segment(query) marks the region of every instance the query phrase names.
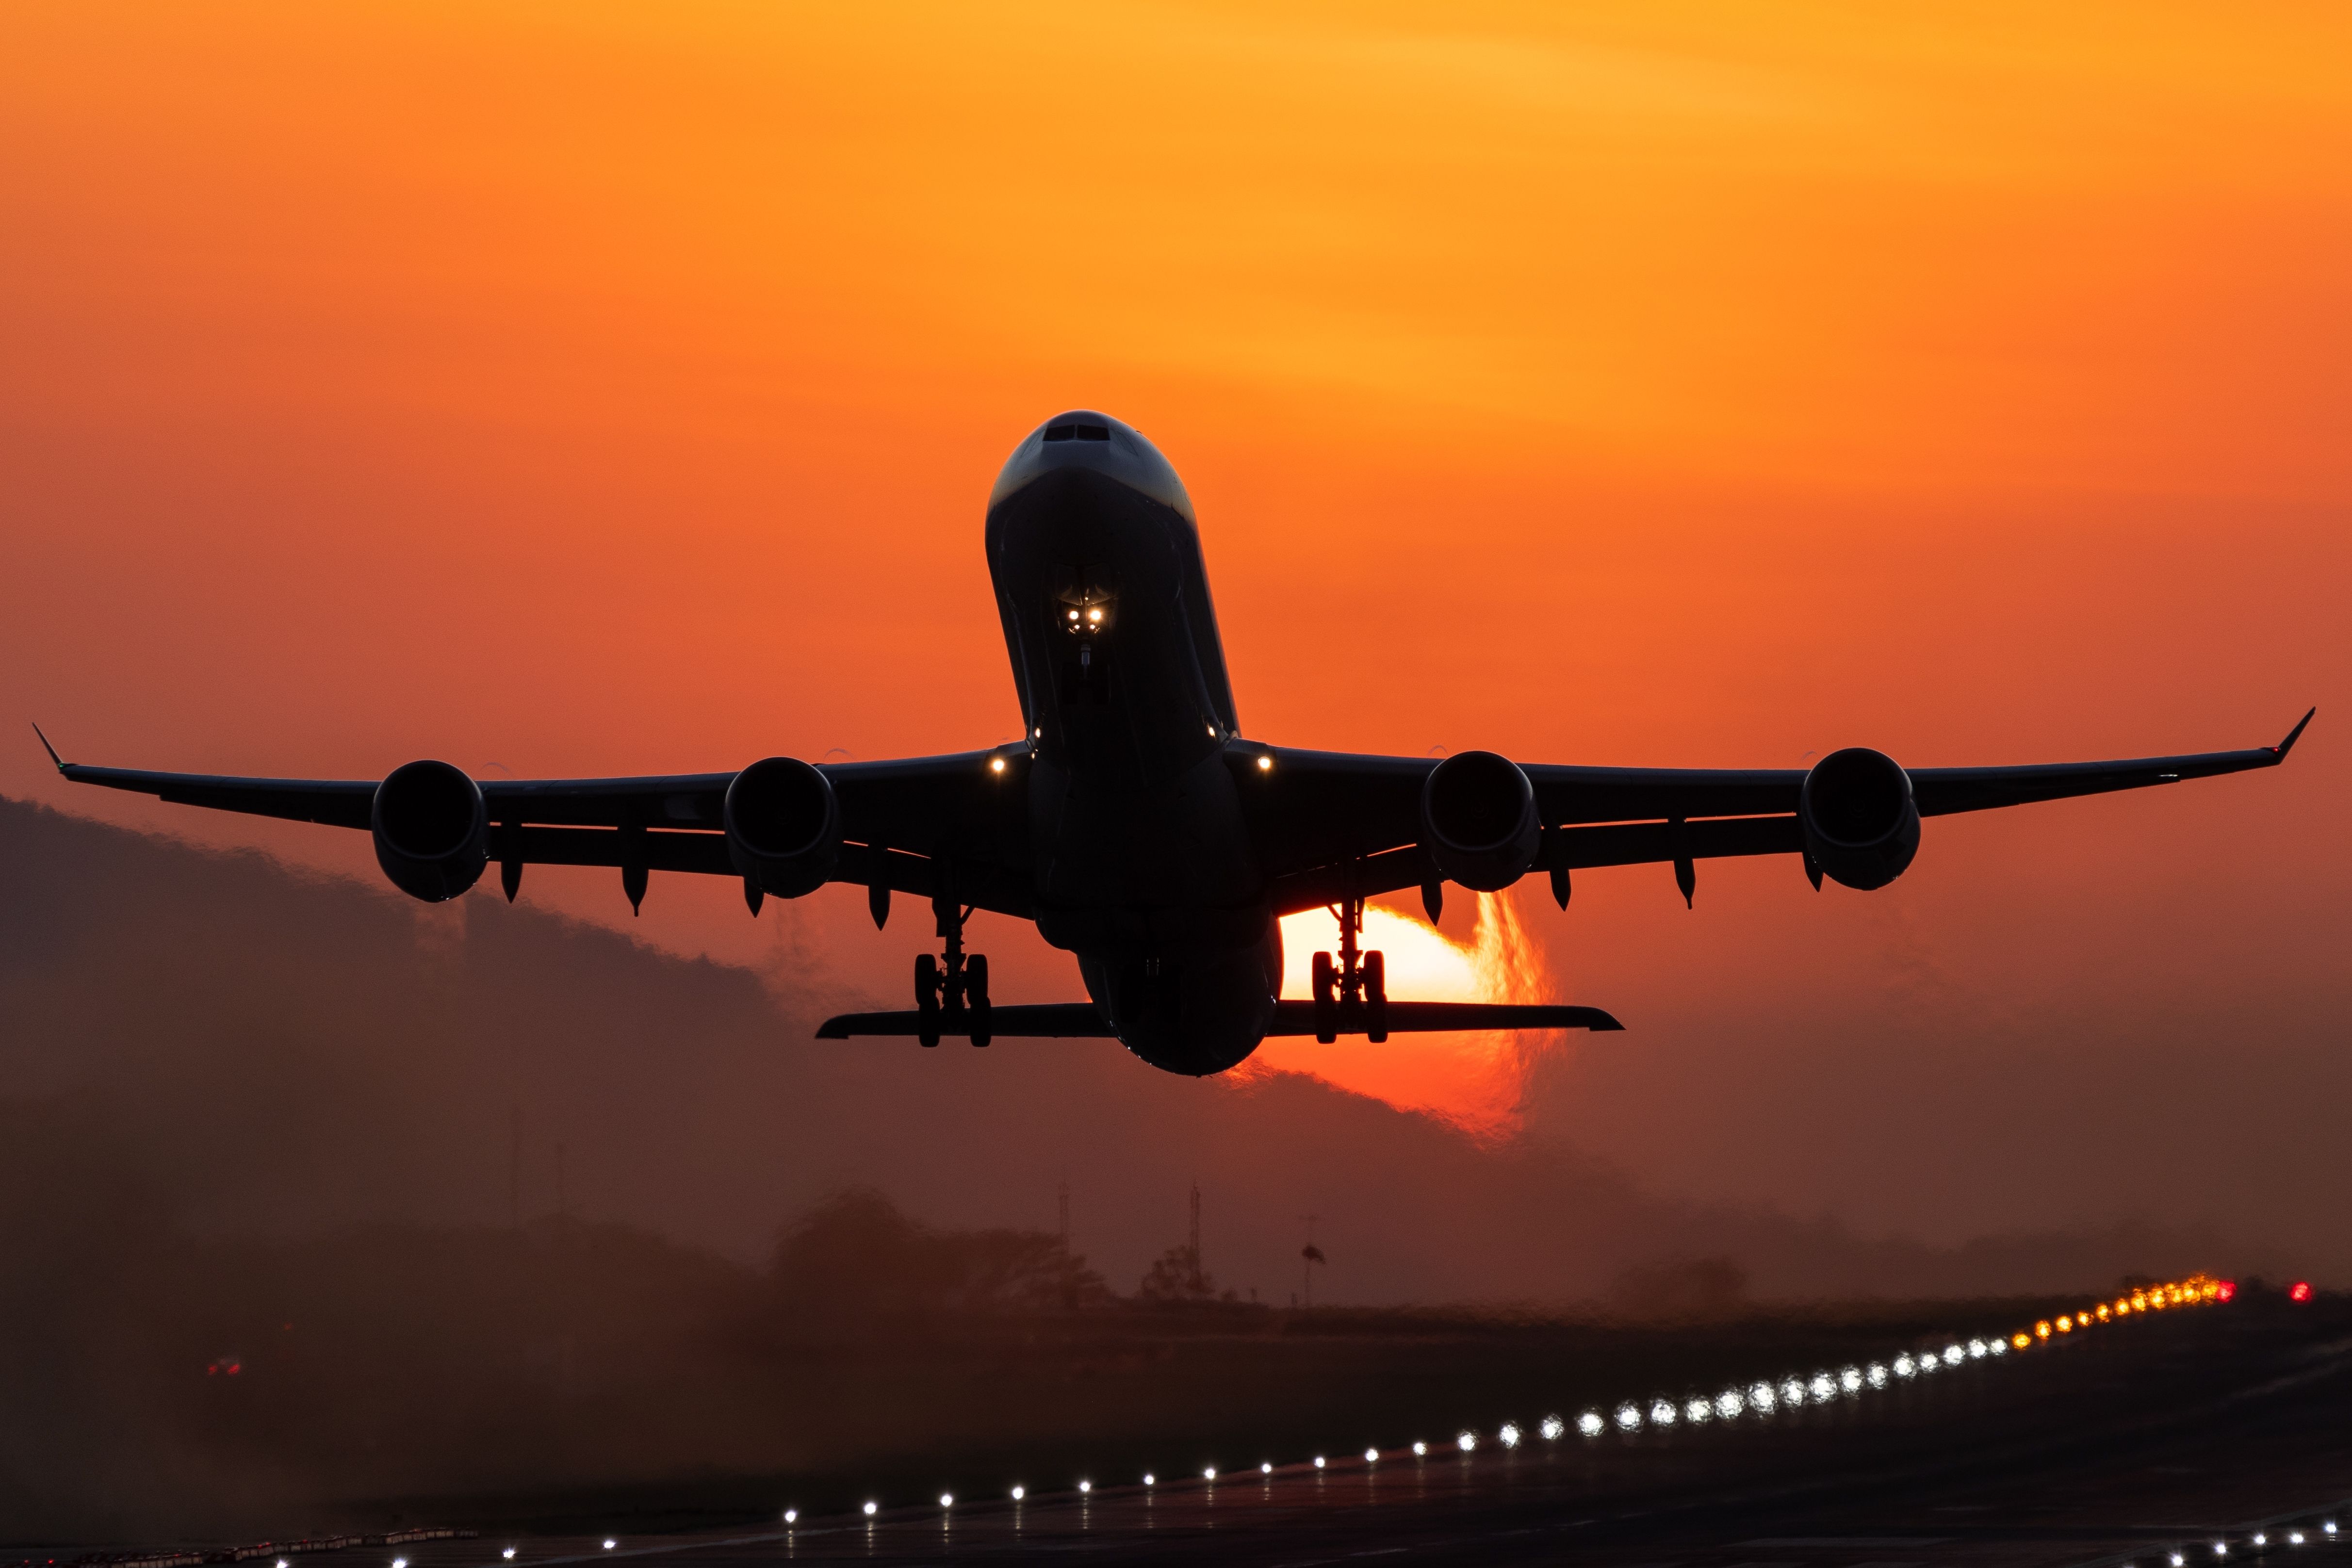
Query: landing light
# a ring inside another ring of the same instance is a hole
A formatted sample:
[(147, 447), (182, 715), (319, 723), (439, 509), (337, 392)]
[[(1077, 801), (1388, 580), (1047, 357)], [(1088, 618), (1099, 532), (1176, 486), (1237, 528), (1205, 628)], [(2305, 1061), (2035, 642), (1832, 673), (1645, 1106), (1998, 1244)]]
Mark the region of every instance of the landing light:
[(952, 1507), (954, 1500), (952, 1494), (943, 1492), (939, 1499), (940, 1506), (943, 1509), (949, 1509)]
[(1082, 1494), (1091, 1493), (1091, 1480), (1082, 1479), (1077, 1482), (1077, 1490)]
[(1025, 1488), (1016, 1484), (1011, 1489), (1009, 1494), (1012, 1500), (1015, 1501), (1023, 1500), (1025, 1496)]
[(1270, 1461), (1261, 1462), (1261, 1475), (1270, 1475), (1274, 1468)]
[(878, 1512), (878, 1504), (873, 1500), (867, 1500), (863, 1505), (863, 1511), (866, 1516), (871, 1518)]
[(1417, 1457), (1425, 1457), (1427, 1450), (1426, 1442), (1417, 1441), (1412, 1445), (1412, 1453)]
[[(797, 1522), (797, 1509), (787, 1509), (782, 1515), (783, 1521), (789, 1525)], [(509, 1549), (507, 1555), (512, 1556), (512, 1549)]]
[(1256, 759), (1256, 765), (1260, 772), (1270, 772), (1274, 764), (1273, 760), (1270, 755), (1262, 755)]
[(1217, 1472), (1214, 1467), (1206, 1467), (1202, 1473), (1204, 1480), (1213, 1481), (1216, 1479)]
[(1320, 1470), (1326, 1468), (1327, 1461), (1323, 1456), (1318, 1455), (1315, 1457), (1312, 1462), (1315, 1468)]
[(1098, 608), (1088, 610), (1087, 617), (1089, 623), (1099, 623), (1102, 619), (1102, 611)]
[(1379, 1457), (1378, 1449), (1369, 1447), (1364, 1453), (1364, 1458), (1367, 1464), (1377, 1463)]
[(1006, 771), (1006, 761), (1001, 757), (992, 758), (989, 764), (990, 772), (1000, 774)]
[(1142, 1478), (1142, 1484), (1148, 1488), (1155, 1485), (1156, 1479), (1153, 1474), (1147, 1472)]

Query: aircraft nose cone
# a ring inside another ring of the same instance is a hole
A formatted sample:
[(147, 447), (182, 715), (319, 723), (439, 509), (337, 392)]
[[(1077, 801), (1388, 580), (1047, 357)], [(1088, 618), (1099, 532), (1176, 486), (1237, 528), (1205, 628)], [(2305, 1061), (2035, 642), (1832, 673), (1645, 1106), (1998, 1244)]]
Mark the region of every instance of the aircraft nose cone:
[(992, 514), (1005, 500), (1047, 475), (1074, 468), (1099, 474), (1177, 511), (1189, 523), (1196, 522), (1192, 506), (1172, 466), (1138, 430), (1107, 415), (1082, 409), (1059, 414), (1034, 428), (1016, 447), (1002, 469), (988, 505)]

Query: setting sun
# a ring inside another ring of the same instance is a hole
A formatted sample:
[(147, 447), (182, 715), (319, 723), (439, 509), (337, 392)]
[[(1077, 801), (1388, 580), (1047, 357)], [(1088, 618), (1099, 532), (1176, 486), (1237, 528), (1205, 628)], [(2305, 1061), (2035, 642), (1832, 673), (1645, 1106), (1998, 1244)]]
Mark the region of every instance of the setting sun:
[[(1558, 1037), (1535, 1035), (1520, 1040), (1507, 1031), (1437, 1035), (1399, 1035), (1378, 1046), (1350, 1036), (1327, 1047), (1307, 1037), (1267, 1039), (1250, 1063), (1255, 1069), (1298, 1071), (1397, 1108), (1433, 1113), (1480, 1137), (1502, 1136), (1516, 1131), (1527, 1068)], [(1478, 893), (1472, 941), (1459, 944), (1414, 915), (1372, 904), (1365, 910), (1362, 946), (1385, 954), (1389, 994), (1396, 1000), (1534, 1003), (1551, 999), (1543, 968), (1507, 896)], [(1336, 944), (1334, 917), (1314, 910), (1283, 920), (1285, 997), (1309, 995), (1311, 955)]]

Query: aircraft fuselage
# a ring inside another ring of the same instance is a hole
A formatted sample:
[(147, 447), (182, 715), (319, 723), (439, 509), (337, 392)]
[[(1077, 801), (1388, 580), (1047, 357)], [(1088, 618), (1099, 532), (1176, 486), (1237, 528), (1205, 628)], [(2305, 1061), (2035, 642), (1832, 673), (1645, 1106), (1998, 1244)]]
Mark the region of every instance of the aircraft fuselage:
[(1171, 466), (1138, 432), (1105, 416), (1078, 412), (1047, 422), (1014, 450), (990, 500), (986, 552), (1032, 753), (1026, 785), (1039, 930), (1048, 942), (1075, 953), (1087, 991), (1130, 1049), (1161, 1068), (1201, 1075), (1224, 1070), (1250, 1055), (1269, 1026), (1281, 981), (1282, 948), (1224, 752), (1238, 725), (1192, 508)]

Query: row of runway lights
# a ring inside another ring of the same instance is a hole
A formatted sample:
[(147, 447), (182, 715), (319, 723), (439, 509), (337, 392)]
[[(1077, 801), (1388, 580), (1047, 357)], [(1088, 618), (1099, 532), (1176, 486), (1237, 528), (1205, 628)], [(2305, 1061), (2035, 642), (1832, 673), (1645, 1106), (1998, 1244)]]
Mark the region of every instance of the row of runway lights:
[[(1662, 1428), (1735, 1419), (1746, 1412), (1768, 1415), (1782, 1405), (1796, 1407), (1853, 1396), (1979, 1360), (1999, 1358), (2141, 1313), (2231, 1300), (2234, 1283), (2200, 1273), (2187, 1279), (2133, 1289), (2130, 1294), (2044, 1320), (2008, 1336), (1978, 1337), (1948, 1344), (1940, 1352), (1900, 1353), (1890, 1363), (1814, 1373), (1810, 1379), (1792, 1376), (1680, 1403), (1660, 1396), (1646, 1410), (1633, 1402), (1620, 1404), (1606, 1420), (1598, 1410), (1588, 1410), (1576, 1418), (1575, 1428), (1587, 1440), (1601, 1437), (1613, 1426), (1629, 1436), (1647, 1426)], [(1517, 1449), (1528, 1436), (1516, 1422), (1505, 1422), (1496, 1430), (1495, 1438), (1505, 1449)], [(1536, 1430), (1545, 1442), (1556, 1442), (1567, 1434), (1569, 1424), (1555, 1415), (1540, 1421)], [(1477, 1431), (1464, 1429), (1452, 1444), (1464, 1457), (1474, 1453), (1483, 1441)], [(1418, 1440), (1397, 1454), (1426, 1458), (1431, 1446)], [(1369, 1447), (1360, 1455), (1367, 1468), (1391, 1456)], [(861, 1505), (863, 1516), (871, 1520), (881, 1512), (881, 1502), (869, 1499)], [(1015, 1484), (1005, 1496), (1015, 1504), (1027, 1499), (1026, 1487)], [(1200, 1479), (1212, 1485), (1222, 1477), (1216, 1466), (1202, 1469)], [(956, 1507), (955, 1494), (942, 1491), (937, 1504), (944, 1511)], [(1159, 1475), (1147, 1471), (1139, 1479), (1146, 1489), (1160, 1485)], [(799, 1510), (787, 1508), (781, 1517), (788, 1527), (799, 1522)], [(1075, 1487), (1080, 1498), (1092, 1494), (1093, 1482), (1081, 1479)], [(1330, 1465), (1327, 1456), (1316, 1455), (1310, 1468), (1319, 1473)], [(1269, 1460), (1256, 1468), (1260, 1476), (1270, 1477), (1277, 1468)], [(2325, 1529), (2331, 1538), (2336, 1531), (2332, 1521)]]
[[(1628, 1436), (1643, 1429), (1734, 1420), (1745, 1412), (1769, 1415), (1780, 1407), (1824, 1404), (1982, 1360), (1996, 1359), (2153, 1310), (2229, 1301), (2234, 1294), (2234, 1283), (2200, 1273), (2179, 1281), (2155, 1285), (2037, 1323), (2007, 1336), (1976, 1337), (1916, 1355), (1905, 1352), (1889, 1362), (1756, 1384), (1681, 1402), (1659, 1397), (1644, 1410), (1633, 1401), (1617, 1405), (1609, 1419), (1592, 1409), (1579, 1415), (1573, 1426), (1586, 1440), (1598, 1439), (1613, 1426)], [(1427, 1458), (1431, 1446), (1420, 1440), (1387, 1455), (1375, 1447), (1361, 1451), (1368, 1469), (1391, 1457)], [(1494, 1436), (1506, 1450), (1519, 1448), (1528, 1436), (1516, 1422), (1504, 1422)], [(1570, 1424), (1553, 1415), (1538, 1423), (1536, 1433), (1548, 1444), (1564, 1437)], [(1465, 1458), (1482, 1446), (1479, 1433), (1465, 1428), (1451, 1445)], [(880, 1500), (868, 1499), (860, 1505), (863, 1517), (872, 1521), (882, 1511)], [(1005, 1496), (1015, 1504), (1026, 1500), (1028, 1489), (1015, 1484)], [(1222, 1473), (1213, 1465), (1200, 1471), (1201, 1480), (1213, 1486)], [(786, 1508), (781, 1517), (787, 1528), (800, 1523), (799, 1509)], [(2318, 1526), (2324, 1539), (2335, 1541), (2338, 1529), (2332, 1519)], [(941, 1492), (937, 1506), (948, 1511), (958, 1504), (954, 1493)], [(2283, 1537), (2289, 1545), (2305, 1544), (2305, 1531), (2293, 1529)], [(1094, 1491), (1092, 1480), (1081, 1479), (1074, 1489), (1083, 1500)], [(1159, 1475), (1148, 1471), (1139, 1478), (1143, 1489), (1160, 1485)], [(1316, 1455), (1310, 1468), (1318, 1473), (1329, 1467), (1327, 1456)], [(2211, 1550), (2216, 1558), (2228, 1556), (2227, 1542), (2214, 1542)], [(1261, 1477), (1271, 1477), (1277, 1467), (1268, 1460), (1256, 1468)], [(2170, 1568), (2185, 1568), (2184, 1553), (2170, 1554)], [(2260, 1531), (2250, 1540), (2258, 1550), (2270, 1543)], [(600, 1543), (606, 1552), (617, 1548), (618, 1540), (607, 1538)], [(409, 1568), (406, 1558), (394, 1558), (390, 1568)], [(517, 1556), (511, 1545), (500, 1553), (509, 1562)], [(275, 1568), (289, 1568), (281, 1558)]]

